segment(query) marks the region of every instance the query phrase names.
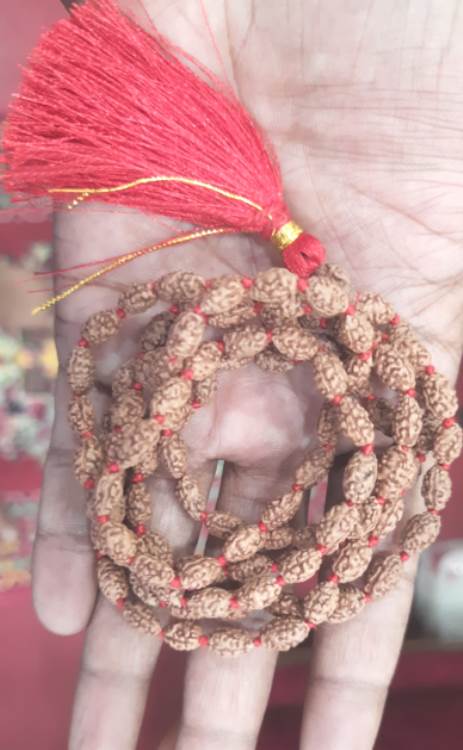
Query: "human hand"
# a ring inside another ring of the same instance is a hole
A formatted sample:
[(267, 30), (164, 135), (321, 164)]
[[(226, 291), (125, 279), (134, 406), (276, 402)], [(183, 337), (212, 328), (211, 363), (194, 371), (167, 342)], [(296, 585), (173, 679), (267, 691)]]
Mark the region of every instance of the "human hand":
[[(243, 101), (273, 141), (281, 161), (288, 202), (296, 219), (326, 244), (329, 260), (345, 267), (356, 287), (380, 292), (419, 330), (438, 368), (454, 380), (461, 352), (463, 264), (460, 247), (458, 162), (463, 154), (453, 129), (463, 109), (456, 87), (463, 60), (449, 34), (457, 1), (439, 7), (439, 25), (416, 0), (392, 13), (384, 6), (362, 2), (326, 9), (309, 0), (299, 4), (243, 1), (239, 4), (203, 2), (228, 73)], [(147, 690), (161, 643), (132, 630), (114, 609), (95, 594), (94, 556), (88, 540), (83, 495), (72, 472), (73, 439), (66, 420), (67, 387), (61, 372), (57, 384), (57, 416), (47, 463), (34, 558), (34, 597), (38, 614), (46, 626), (59, 633), (75, 632), (89, 623), (71, 733), (71, 750), (129, 750), (135, 746)], [(288, 487), (292, 470), (314, 430), (318, 403), (308, 389), (308, 370), (301, 366), (288, 376), (271, 375), (250, 367), (223, 376), (216, 404), (198, 411), (185, 431), (193, 468), (207, 488), (217, 457), (227, 461), (219, 505), (253, 521), (264, 502)], [(315, 633), (301, 742), (302, 750), (369, 750), (372, 746), (399, 651), (410, 605), (414, 562), (409, 562), (400, 588), (346, 624), (322, 627)], [(182, 718), (174, 738), (166, 739), (162, 749), (247, 750), (254, 747), (271, 683), (276, 656), (262, 649), (231, 661), (201, 649), (189, 657)], [(56, 262), (59, 267), (117, 254), (158, 240), (164, 228), (135, 212), (116, 212), (95, 204), (56, 216)], [(244, 236), (196, 243), (139, 260), (110, 277), (114, 285), (155, 277), (181, 266), (209, 277), (232, 271), (250, 275), (279, 261), (274, 250)], [(214, 69), (218, 66), (198, 1), (145, 0), (145, 6), (161, 31)], [(64, 364), (88, 314), (113, 305), (118, 290), (92, 286), (72, 296), (57, 308), (56, 334), (60, 360)], [(153, 481), (153, 520), (180, 553), (192, 549), (197, 532), (176, 504), (172, 482), (161, 477)], [(102, 349), (99, 376), (103, 383), (118, 362), (130, 354), (131, 341), (122, 333), (118, 350)]]

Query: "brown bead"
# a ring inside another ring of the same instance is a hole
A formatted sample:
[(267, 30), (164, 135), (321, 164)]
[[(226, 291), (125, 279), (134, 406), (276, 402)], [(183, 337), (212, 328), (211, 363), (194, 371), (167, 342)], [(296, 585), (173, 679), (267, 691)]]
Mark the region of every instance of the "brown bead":
[(312, 362), (315, 383), (318, 390), (323, 396), (331, 400), (338, 395), (343, 395), (346, 391), (348, 384), (348, 377), (340, 359), (335, 355), (326, 351), (321, 351), (313, 357)]
[(148, 531), (137, 540), (137, 553), (143, 554), (147, 554), (152, 556), (165, 558), (171, 566), (173, 563), (173, 558), (172, 551), (169, 544), (159, 533), (152, 531)]
[(384, 505), (381, 513), (374, 527), (373, 532), (374, 535), (380, 538), (385, 537), (395, 529), (402, 518), (404, 513), (404, 501), (401, 497), (393, 500), (388, 500)]
[(356, 505), (355, 509), (351, 509), (355, 512), (356, 521), (350, 534), (350, 539), (364, 539), (366, 535), (371, 533), (375, 528), (379, 522), (381, 516), (382, 510), (381, 506), (376, 502), (371, 500)]
[(197, 521), (201, 520), (201, 514), (205, 511), (207, 500), (206, 496), (201, 491), (198, 482), (193, 478), (185, 475), (177, 481), (176, 486), (177, 497), (185, 510), (193, 519)]
[(342, 316), (336, 324), (335, 329), (337, 339), (352, 352), (357, 353), (368, 352), (371, 348), (374, 341), (374, 329), (366, 315), (358, 311), (353, 314)]
[(285, 373), (290, 371), (294, 367), (294, 363), (282, 355), (271, 347), (268, 347), (264, 350), (255, 356), (255, 364), (265, 371), (276, 373)]
[(399, 325), (391, 327), (389, 335), (390, 342), (397, 350), (400, 354), (408, 359), (414, 368), (416, 372), (422, 371), (424, 367), (430, 363), (430, 357), (429, 353), (417, 337), (408, 324), (401, 321)]
[(185, 589), (201, 589), (217, 581), (221, 574), (221, 565), (213, 558), (204, 557), (201, 555), (196, 555), (179, 561), (177, 565), (177, 573), (180, 578)]
[(247, 579), (240, 589), (237, 591), (236, 598), (240, 606), (247, 612), (264, 609), (277, 600), (281, 593), (281, 587), (275, 580), (273, 576), (267, 575), (262, 575)]
[(215, 375), (220, 365), (222, 355), (215, 342), (210, 341), (202, 344), (195, 353), (186, 363), (186, 367), (191, 370), (193, 379), (196, 380), (204, 380)]
[(106, 598), (114, 604), (120, 599), (125, 599), (128, 595), (129, 589), (126, 571), (122, 568), (117, 566), (109, 557), (104, 557), (97, 561), (96, 567), (98, 584), (101, 591)]
[(335, 610), (326, 620), (331, 623), (339, 623), (350, 619), (359, 613), (365, 607), (365, 600), (363, 592), (352, 584), (344, 584), (339, 587), (339, 599)]
[(304, 641), (308, 634), (308, 629), (303, 619), (295, 617), (283, 617), (281, 618), (276, 618), (261, 631), (261, 637), (262, 645), (269, 649), (279, 651), (286, 651), (296, 646), (303, 641)]
[(305, 293), (307, 300), (316, 313), (323, 317), (333, 317), (343, 312), (347, 307), (349, 303), (349, 295), (344, 284), (330, 277), (314, 274), (311, 278), (307, 289)]
[(161, 414), (161, 415), (178, 410), (185, 406), (191, 397), (191, 382), (180, 377), (172, 377), (167, 381), (159, 386), (151, 401), (150, 408), (152, 415)]
[(325, 445), (336, 444), (338, 429), (338, 423), (336, 410), (332, 405), (325, 401), (321, 409), (317, 425), (317, 432), (318, 438), (322, 446)]
[(93, 386), (95, 378), (95, 367), (92, 353), (89, 348), (81, 347), (75, 347), (72, 351), (68, 364), (67, 371), (70, 386), (74, 394), (81, 395), (85, 393)]
[(382, 381), (392, 389), (404, 391), (414, 387), (415, 383), (415, 376), (413, 368), (409, 361), (397, 351), (394, 347), (387, 343), (380, 343), (374, 353), (374, 365), (377, 372)]
[(160, 592), (155, 593), (150, 589), (139, 581), (132, 571), (129, 573), (129, 583), (133, 594), (145, 604), (151, 607), (158, 607), (161, 600), (158, 594)]
[(340, 430), (357, 446), (367, 445), (373, 442), (374, 436), (374, 427), (366, 410), (353, 396), (344, 396), (339, 406), (339, 415), (338, 417)]
[(167, 588), (172, 580), (175, 576), (174, 570), (164, 557), (160, 557), (137, 552), (135, 545), (136, 556), (131, 565), (131, 569), (140, 582), (149, 589), (158, 588)]
[(87, 432), (93, 432), (95, 428), (94, 412), (93, 407), (87, 395), (84, 394), (80, 395), (73, 395), (70, 400), (68, 408), (68, 416), (70, 424), (76, 433), (80, 435)]
[(169, 645), (176, 650), (187, 651), (194, 650), (199, 647), (199, 639), (202, 634), (202, 629), (192, 621), (184, 621), (171, 624), (164, 630), (164, 641)]
[(151, 497), (144, 483), (135, 483), (130, 486), (127, 497), (127, 520), (134, 528), (139, 524), (145, 524), (149, 523), (151, 516)]
[(134, 364), (132, 360), (130, 360), (120, 367), (119, 367), (112, 380), (111, 387), (113, 397), (117, 398), (124, 395), (132, 388), (134, 377)]
[(262, 549), (273, 550), (283, 549), (290, 546), (292, 543), (294, 533), (294, 529), (288, 526), (283, 526), (264, 534), (262, 541)]
[(185, 608), (188, 613), (188, 617), (192, 619), (198, 619), (207, 617), (216, 619), (226, 617), (229, 609), (230, 596), (229, 592), (216, 586), (210, 586), (199, 591), (195, 591), (188, 599), (187, 605)]
[(463, 432), (461, 427), (456, 423), (448, 427), (443, 426), (438, 429), (435, 435), (435, 439), (433, 449), (434, 457), (439, 463), (448, 464), (453, 463), (461, 454), (463, 443)]
[(115, 311), (111, 310), (97, 312), (90, 316), (82, 329), (82, 336), (91, 344), (99, 344), (107, 340), (116, 333), (120, 325), (120, 319)]
[(166, 349), (169, 356), (182, 358), (189, 357), (195, 354), (202, 341), (205, 329), (205, 322), (202, 316), (192, 311), (187, 311), (180, 314), (175, 322), (172, 326), (169, 332), (166, 344)]
[(326, 621), (335, 610), (337, 606), (339, 598), (339, 587), (333, 582), (326, 581), (318, 584), (302, 599), (304, 618), (313, 625), (318, 625)]
[(112, 427), (120, 427), (139, 420), (144, 416), (145, 409), (143, 397), (140, 393), (134, 390), (130, 390), (122, 394), (113, 401), (110, 410), (110, 418)]
[(206, 520), (206, 525), (211, 535), (219, 538), (224, 539), (236, 528), (241, 525), (241, 521), (239, 517), (233, 515), (225, 512), (217, 511), (213, 511), (208, 516)]
[(204, 280), (198, 275), (190, 272), (176, 271), (165, 275), (156, 284), (157, 291), (160, 297), (167, 301), (177, 303), (193, 303), (198, 301), (204, 292)]
[(175, 433), (168, 437), (162, 437), (160, 443), (160, 454), (170, 474), (173, 478), (178, 479), (185, 475), (187, 471), (187, 467), (188, 455), (186, 445), (182, 438)]
[(288, 298), (295, 297), (297, 290), (297, 277), (286, 269), (279, 267), (274, 267), (258, 273), (255, 278), (251, 291), (251, 295), (254, 300), (272, 305), (276, 305)]
[(402, 536), (402, 546), (405, 551), (410, 552), (422, 551), (434, 542), (439, 533), (441, 525), (441, 517), (429, 512), (425, 512), (411, 516), (405, 527)]
[(412, 450), (404, 451), (398, 446), (390, 446), (383, 454), (379, 460), (378, 467), (378, 477), (375, 491), (378, 495), (392, 499), (399, 497), (401, 493), (413, 485), (417, 475), (418, 465)]
[(240, 562), (229, 564), (227, 567), (228, 574), (231, 579), (239, 582), (243, 582), (248, 579), (271, 571), (272, 564), (272, 560), (264, 554), (256, 554), (256, 555)]
[(288, 615), (300, 618), (303, 615), (301, 602), (295, 594), (289, 592), (285, 592), (280, 595), (279, 599), (271, 604), (268, 609), (273, 614), (280, 616), (286, 616)]
[(313, 546), (317, 543), (316, 538), (316, 527), (313, 525), (294, 531), (293, 538), (293, 542), (294, 546), (298, 549), (306, 549), (309, 547)]
[(342, 504), (333, 506), (320, 521), (316, 528), (315, 534), (317, 543), (327, 547), (329, 549), (334, 548), (348, 537), (354, 525), (356, 519), (350, 508), (346, 504)]
[(229, 562), (238, 562), (252, 557), (259, 548), (261, 544), (261, 532), (257, 525), (249, 525), (239, 527), (233, 531), (225, 542), (223, 548), (223, 553)]
[(103, 460), (103, 452), (100, 442), (93, 437), (82, 442), (75, 452), (74, 461), (74, 470), (76, 477), (82, 485), (89, 479), (94, 479), (101, 471)]
[(424, 476), (422, 486), (422, 492), (427, 508), (439, 511), (444, 509), (451, 496), (452, 490), (452, 481), (448, 472), (436, 464), (428, 470)]
[(268, 343), (267, 335), (263, 327), (254, 323), (249, 323), (224, 334), (223, 338), (226, 352), (229, 357), (233, 358), (239, 355), (239, 358), (254, 357), (266, 347)]
[(327, 474), (330, 465), (331, 453), (322, 448), (318, 448), (311, 451), (296, 471), (295, 476), (295, 483), (303, 485), (304, 489), (308, 488), (324, 479)]
[(377, 459), (374, 453), (366, 455), (361, 451), (356, 451), (349, 460), (344, 470), (342, 484), (345, 497), (355, 503), (362, 503), (368, 499), (372, 493), (375, 486), (377, 475)]
[(193, 400), (205, 405), (211, 401), (217, 390), (217, 380), (214, 375), (199, 382), (194, 382), (193, 387)]
[(145, 328), (142, 334), (140, 342), (142, 351), (149, 351), (165, 345), (170, 325), (175, 318), (175, 316), (171, 313), (166, 311), (155, 316), (152, 319)]
[(239, 325), (255, 318), (257, 316), (251, 300), (243, 300), (241, 304), (238, 305), (229, 311), (209, 316), (209, 324), (214, 327), (221, 328), (228, 328)]
[(140, 420), (132, 424), (128, 423), (122, 428), (120, 432), (115, 432), (110, 435), (106, 443), (106, 451), (108, 462), (118, 464), (120, 468), (125, 469), (135, 466), (146, 455), (154, 451), (159, 438), (160, 432), (159, 426), (152, 420)]
[(363, 396), (367, 396), (370, 392), (370, 380), (373, 361), (371, 356), (368, 358), (362, 358), (355, 354), (354, 356), (348, 357), (344, 364), (345, 369), (348, 376), (348, 390), (353, 394)]
[(303, 495), (303, 491), (291, 491), (279, 498), (273, 500), (268, 503), (262, 515), (262, 520), (267, 527), (271, 530), (280, 527), (292, 518), (296, 513), (301, 503)]
[(157, 296), (153, 284), (149, 283), (133, 283), (120, 295), (118, 302), (117, 307), (124, 310), (129, 314), (135, 314), (144, 312), (154, 305), (157, 300)]
[(365, 576), (365, 581), (363, 589), (365, 593), (375, 598), (382, 597), (395, 587), (400, 579), (402, 571), (402, 562), (400, 556), (396, 554), (391, 554), (384, 556), (379, 556), (373, 560), (369, 567)]
[(280, 560), (279, 565), (280, 572), (286, 583), (290, 584), (302, 582), (310, 579), (319, 569), (321, 562), (321, 554), (317, 549), (313, 548), (300, 550), (298, 549), (284, 554)]
[(248, 652), (253, 649), (253, 643), (252, 636), (242, 629), (229, 627), (216, 629), (209, 638), (209, 648), (214, 652), (226, 657), (231, 657), (240, 655)]
[(94, 500), (94, 508), (95, 514), (100, 516), (109, 515), (112, 520), (121, 522), (124, 518), (125, 514), (125, 503), (123, 481), (123, 475), (121, 474), (105, 474), (101, 475), (96, 486)]
[(279, 352), (289, 359), (296, 360), (310, 360), (317, 352), (319, 347), (319, 343), (315, 336), (302, 328), (297, 325), (285, 325), (284, 327), (276, 328), (273, 332), (272, 342)]
[(423, 426), (422, 417), (422, 410), (416, 400), (416, 399), (407, 395), (403, 395), (400, 399), (394, 412), (392, 423), (393, 433), (393, 438), (398, 445), (415, 446)]
[(379, 326), (387, 324), (394, 316), (394, 311), (391, 305), (388, 303), (378, 294), (367, 292), (360, 295), (357, 304), (357, 310), (365, 314), (371, 323), (375, 326)]
[(350, 540), (343, 544), (335, 555), (331, 564), (332, 570), (338, 577), (342, 583), (350, 582), (358, 578), (366, 569), (372, 557), (372, 549), (365, 540)]
[(153, 391), (163, 383), (169, 380), (172, 376), (179, 375), (183, 368), (184, 361), (181, 357), (175, 356), (171, 356), (168, 352), (166, 347), (158, 347), (158, 348), (144, 353), (142, 358), (136, 360), (134, 364), (134, 379), (144, 385), (148, 390)]
[(161, 628), (160, 624), (156, 618), (152, 609), (148, 606), (141, 602), (131, 602), (126, 604), (123, 610), (123, 616), (131, 626), (149, 635), (154, 636), (158, 635), (161, 632)]
[(99, 532), (100, 544), (100, 548), (118, 565), (128, 565), (131, 560), (136, 554), (137, 544), (136, 536), (124, 524), (116, 522), (109, 521), (106, 523), (102, 524)]
[(227, 312), (239, 306), (245, 296), (246, 292), (239, 276), (223, 276), (218, 278), (208, 287), (203, 296), (201, 302), (201, 308), (205, 314), (217, 314)]

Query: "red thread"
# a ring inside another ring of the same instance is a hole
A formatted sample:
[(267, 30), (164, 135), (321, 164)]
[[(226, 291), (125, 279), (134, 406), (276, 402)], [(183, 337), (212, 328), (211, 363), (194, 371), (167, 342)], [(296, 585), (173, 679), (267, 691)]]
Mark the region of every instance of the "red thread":
[[(279, 166), (262, 133), (226, 83), (158, 33), (148, 33), (118, 9), (114, 0), (97, 0), (74, 6), (69, 17), (60, 21), (44, 35), (31, 57), (19, 94), (9, 112), (4, 139), (5, 160), (9, 168), (4, 179), (8, 191), (32, 197), (47, 195), (49, 189), (76, 187), (90, 190), (114, 187), (146, 178), (165, 176), (188, 178), (184, 181), (162, 181), (140, 184), (117, 192), (97, 193), (98, 200), (140, 209), (146, 213), (181, 220), (198, 227), (256, 233), (270, 239), (290, 218), (284, 199)], [(325, 250), (316, 237), (303, 233), (282, 251), (287, 268), (305, 279), (325, 260)], [(128, 121), (131, 125), (130, 137), (126, 136)], [(218, 187), (216, 192), (203, 185)], [(67, 114), (79, 112), (79, 118)], [(60, 200), (69, 198), (58, 194)]]
[(84, 483), (83, 486), (85, 489), (90, 490), (94, 488), (95, 486), (95, 481), (91, 478), (87, 478)]
[(202, 404), (202, 402), (198, 400), (194, 400), (191, 405), (194, 410), (201, 408)]
[(110, 520), (110, 516), (106, 514), (102, 515), (98, 515), (97, 517), (97, 520), (99, 524), (103, 525), (109, 522)]
[(175, 576), (170, 582), (171, 589), (172, 588), (177, 589), (181, 588), (182, 585), (181, 580), (178, 576)]
[(432, 364), (425, 366), (425, 373), (429, 375), (431, 375), (435, 374), (436, 370), (436, 369)]
[(254, 280), (248, 277), (242, 277), (241, 279), (241, 283), (245, 289), (249, 289), (252, 288), (254, 282), (252, 281)]
[(81, 337), (78, 342), (78, 346), (81, 348), (89, 348), (89, 342), (86, 338), (82, 337)]
[(331, 403), (336, 406), (341, 404), (343, 400), (343, 395), (339, 394), (337, 394), (332, 398)]
[(133, 475), (132, 479), (132, 483), (135, 484), (143, 482), (145, 477), (144, 476), (142, 472), (137, 472)]
[(364, 445), (361, 448), (362, 453), (365, 455), (370, 455), (373, 453), (374, 447), (372, 443)]
[(198, 641), (199, 645), (204, 647), (208, 645), (209, 643), (209, 638), (207, 635), (203, 634), (199, 636)]
[(262, 533), (264, 534), (268, 532), (268, 528), (266, 524), (262, 521), (261, 520), (258, 524), (258, 527), (261, 532)]
[(126, 317), (126, 313), (124, 309), (122, 308), (117, 308), (115, 312), (116, 312), (116, 314), (119, 319), (123, 319)]
[(409, 560), (409, 554), (404, 550), (400, 552), (400, 558), (402, 562), (405, 562)]
[(455, 418), (453, 417), (449, 418), (445, 418), (442, 423), (442, 427), (445, 429), (448, 429), (453, 426), (456, 422)]
[(261, 646), (262, 645), (262, 641), (260, 637), (258, 636), (253, 639), (253, 645), (257, 648)]

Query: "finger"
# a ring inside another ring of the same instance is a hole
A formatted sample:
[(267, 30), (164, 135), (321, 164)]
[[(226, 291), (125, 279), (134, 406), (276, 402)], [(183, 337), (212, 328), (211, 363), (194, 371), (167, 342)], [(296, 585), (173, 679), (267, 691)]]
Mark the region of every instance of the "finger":
[(136, 630), (121, 617), (120, 612), (104, 599), (100, 598), (86, 636), (81, 668), (72, 717), (69, 746), (70, 750), (131, 750), (136, 747), (152, 673), (162, 643), (159, 639)]
[[(207, 650), (195, 651), (190, 658), (187, 669), (182, 718), (176, 750), (212, 750), (216, 748), (223, 750), (248, 750), (254, 748), (265, 710), (273, 677), (277, 654), (261, 649), (238, 657), (226, 658)], [(228, 464), (225, 468), (219, 500), (220, 509), (234, 513), (249, 521), (257, 520), (269, 498), (287, 490), (290, 474), (281, 471), (281, 463), (274, 461), (271, 466), (267, 463), (244, 468)]]
[(57, 379), (55, 393), (55, 419), (48, 456), (45, 464), (38, 520), (38, 525), (33, 554), (32, 579), (34, 605), (39, 618), (45, 627), (52, 631), (63, 635), (78, 632), (86, 625), (94, 605), (96, 590), (94, 567), (94, 555), (88, 537), (84, 492), (76, 480), (73, 469), (73, 459), (75, 443), (67, 417), (67, 405), (70, 393), (65, 374), (61, 370)]
[[(322, 626), (315, 635), (309, 683), (305, 701), (301, 740), (301, 750), (314, 750), (322, 747), (326, 750), (372, 750), (380, 723), (388, 689), (400, 652), (412, 602), (416, 561), (411, 560), (404, 565), (402, 577), (397, 588), (380, 600), (372, 602), (356, 617), (342, 624)], [(412, 507), (419, 504), (419, 494), (416, 488), (410, 495), (409, 502)]]

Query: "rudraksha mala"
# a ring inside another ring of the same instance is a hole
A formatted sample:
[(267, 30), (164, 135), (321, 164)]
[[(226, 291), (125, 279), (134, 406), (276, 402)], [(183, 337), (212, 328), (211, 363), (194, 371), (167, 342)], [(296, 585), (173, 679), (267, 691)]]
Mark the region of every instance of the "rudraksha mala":
[[(454, 390), (430, 362), (430, 356), (409, 327), (378, 294), (353, 294), (348, 278), (337, 266), (325, 264), (307, 281), (282, 268), (270, 268), (254, 277), (224, 276), (209, 281), (188, 272), (173, 272), (152, 283), (132, 285), (122, 294), (115, 309), (98, 312), (88, 319), (70, 358), (68, 372), (72, 395), (68, 418), (80, 439), (75, 458), (75, 474), (87, 493), (87, 510), (101, 593), (121, 609), (124, 617), (133, 625), (182, 651), (205, 647), (224, 655), (240, 654), (259, 646), (282, 651), (298, 645), (320, 623), (338, 623), (357, 615), (370, 600), (383, 596), (398, 583), (403, 562), (435, 541), (441, 525), (440, 514), (452, 493), (449, 467), (462, 449), (462, 432), (454, 418), (457, 402)], [(253, 363), (267, 371), (283, 373), (305, 361), (310, 362), (316, 387), (324, 399), (318, 423), (318, 444), (311, 448), (297, 469), (285, 495), (269, 502), (258, 523), (243, 523), (240, 518), (219, 510), (207, 512), (207, 499), (188, 470), (188, 453), (180, 431), (191, 415), (214, 397), (219, 372)], [(160, 461), (176, 482), (176, 495), (185, 512), (224, 545), (216, 556), (193, 555), (174, 560), (168, 542), (150, 527), (151, 500), (144, 481), (156, 471)], [(112, 402), (100, 425), (96, 424), (90, 393), (95, 381), (94, 348), (116, 334), (127, 315), (143, 313), (159, 303), (165, 305), (142, 330), (139, 352), (117, 371), (112, 382)], [(347, 437), (355, 446), (342, 475), (343, 499), (326, 512), (320, 523), (298, 530), (291, 525), (305, 492), (327, 476), (334, 459), (338, 434)], [(404, 513), (404, 493), (415, 483), (428, 453), (435, 461), (423, 474), (421, 489), (426, 508), (403, 525), (397, 550), (373, 554), (375, 546), (399, 524)], [(264, 626), (247, 629), (235, 623), (258, 609), (267, 612)], [(291, 587), (318, 575), (318, 583), (301, 599)], [(375, 430), (387, 437), (388, 446), (377, 455), (374, 448)], [(205, 339), (206, 329), (213, 328), (216, 339)]]

